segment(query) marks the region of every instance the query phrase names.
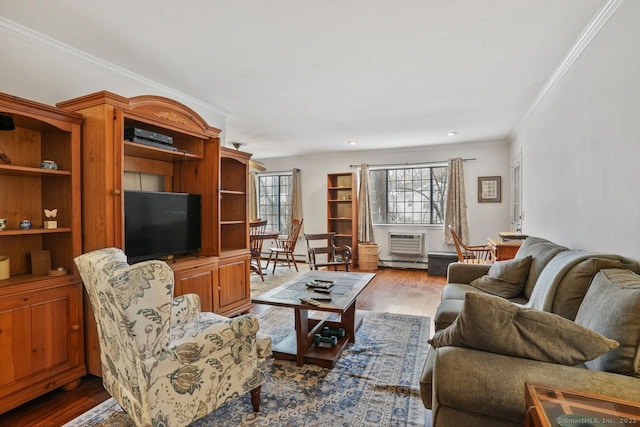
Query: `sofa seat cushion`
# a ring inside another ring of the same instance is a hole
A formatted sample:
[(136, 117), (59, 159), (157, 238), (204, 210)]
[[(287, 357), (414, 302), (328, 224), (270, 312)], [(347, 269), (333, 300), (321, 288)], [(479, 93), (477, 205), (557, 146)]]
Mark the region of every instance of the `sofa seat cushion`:
[(585, 296), (576, 316), (575, 322), (582, 325), (619, 342), (620, 347), (584, 364), (590, 369), (629, 375), (640, 377), (640, 276), (627, 269), (605, 269), (596, 274)]
[(513, 298), (523, 293), (528, 275), (532, 257), (527, 256), (522, 258), (496, 262), (491, 266), (487, 274), (479, 278), (472, 281), (470, 285), (491, 294), (506, 298)]
[(458, 283), (449, 283), (443, 288), (442, 293), (442, 300), (464, 300), (465, 296), (467, 292), (482, 292), (481, 290), (468, 284)]
[[(485, 292), (475, 287), (468, 284), (456, 283), (449, 283), (443, 288), (442, 295), (442, 300), (464, 300), (465, 296), (467, 292), (476, 292), (483, 293)], [(527, 303), (528, 299), (521, 294), (513, 298), (507, 298), (510, 302), (518, 304), (523, 304)]]
[(434, 337), (428, 341), (434, 347), (454, 346), (471, 348), (511, 356), (567, 365), (575, 365), (595, 358), (617, 347), (618, 343), (582, 326), (555, 314), (519, 307), (499, 297), (477, 293), (468, 293), (463, 303), (462, 310), (456, 320), (448, 327), (435, 333)]
[(450, 426), (492, 426), (500, 423), (483, 423), (480, 417), (479, 421), (463, 424), (446, 423), (450, 420), (441, 416), (440, 409), (445, 408), (453, 408), (475, 414), (507, 420), (522, 426), (525, 424), (526, 407), (524, 390), (526, 382), (541, 384), (633, 401), (640, 401), (640, 387), (638, 378), (568, 366), (518, 358), (470, 349), (455, 347), (437, 348), (434, 362), (433, 401), (434, 418), (440, 421), (435, 425)]
[(621, 260), (596, 256), (583, 260), (572, 267), (564, 276), (557, 287), (553, 301), (551, 312), (562, 316), (570, 320), (575, 320), (576, 315), (584, 297), (596, 273), (603, 269), (618, 268), (623, 268), (623, 264)]

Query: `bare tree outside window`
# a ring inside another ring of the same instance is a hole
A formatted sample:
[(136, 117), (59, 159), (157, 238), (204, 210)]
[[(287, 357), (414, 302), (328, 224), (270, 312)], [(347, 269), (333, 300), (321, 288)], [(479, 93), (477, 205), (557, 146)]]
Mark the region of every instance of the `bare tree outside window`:
[(264, 175), (258, 177), (258, 214), (261, 219), (268, 221), (267, 225), (267, 229), (285, 232), (288, 230), (291, 216), (291, 210), (292, 174), (284, 174), (282, 175)]
[(433, 166), (402, 168), (390, 168), (370, 170), (370, 188), (373, 222), (380, 224), (442, 224), (444, 220), (444, 213), (447, 173), (447, 166)]

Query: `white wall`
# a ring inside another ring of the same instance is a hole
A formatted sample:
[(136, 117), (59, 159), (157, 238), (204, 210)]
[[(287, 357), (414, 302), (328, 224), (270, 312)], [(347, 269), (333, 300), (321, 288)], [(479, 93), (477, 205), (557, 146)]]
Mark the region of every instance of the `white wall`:
[[(492, 141), (402, 149), (376, 150), (365, 151), (361, 150), (345, 153), (302, 156), (283, 158), (256, 159), (262, 161), (269, 171), (283, 171), (295, 168), (301, 169), (304, 224), (304, 230), (309, 233), (326, 231), (327, 224), (326, 189), (328, 173), (356, 171), (349, 165), (365, 163), (372, 165), (379, 164), (398, 164), (441, 161), (445, 161), (452, 157), (475, 158), (476, 160), (465, 162), (464, 166), (470, 240), (471, 244), (484, 244), (488, 237), (496, 236), (498, 232), (509, 229), (509, 147), (505, 141)], [(454, 251), (454, 247), (443, 244), (443, 226), (376, 226), (374, 230), (375, 240), (380, 246), (380, 260), (409, 261), (407, 265), (425, 269), (426, 258), (404, 257), (389, 254), (387, 250), (387, 232), (425, 233), (425, 256), (428, 251)], [(502, 203), (477, 203), (477, 180), (478, 176), (502, 176)], [(305, 252), (303, 240), (296, 248), (296, 252), (303, 259)]]
[(512, 152), (523, 151), (523, 233), (538, 235), (572, 248), (618, 253), (640, 260), (640, 24), (640, 1), (624, 1), (569, 70), (537, 107), (521, 128), (513, 141)]
[(51, 105), (61, 101), (104, 90), (126, 97), (141, 95), (155, 95), (164, 96), (183, 103), (198, 113), (211, 126), (224, 130), (227, 113), (218, 108), (182, 94), (169, 88), (87, 55), (72, 48), (6, 20), (0, 18), (0, 92)]

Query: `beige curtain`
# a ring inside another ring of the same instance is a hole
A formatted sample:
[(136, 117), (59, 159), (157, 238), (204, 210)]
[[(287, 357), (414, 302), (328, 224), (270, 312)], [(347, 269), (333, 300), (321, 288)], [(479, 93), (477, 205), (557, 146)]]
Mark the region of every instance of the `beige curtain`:
[(450, 224), (463, 241), (468, 243), (468, 228), (466, 212), (466, 205), (463, 166), (463, 158), (453, 158), (448, 161), (448, 167), (447, 190), (445, 206), (444, 235), (444, 242), (448, 244), (454, 244), (453, 239), (448, 229)]
[[(291, 219), (303, 219), (302, 204), (301, 181), (300, 169), (293, 169), (292, 178), (292, 192)], [(304, 235), (303, 225), (300, 230), (300, 235)]]
[(369, 185), (369, 171), (368, 164), (364, 163), (360, 166), (359, 181), (358, 208), (358, 241), (362, 243), (367, 243), (374, 242), (373, 225), (369, 191), (368, 189)]
[(249, 174), (249, 215), (250, 219), (254, 219), (258, 218), (258, 214), (257, 209), (258, 205), (257, 196), (257, 186), (256, 184), (257, 176), (255, 172), (251, 171)]

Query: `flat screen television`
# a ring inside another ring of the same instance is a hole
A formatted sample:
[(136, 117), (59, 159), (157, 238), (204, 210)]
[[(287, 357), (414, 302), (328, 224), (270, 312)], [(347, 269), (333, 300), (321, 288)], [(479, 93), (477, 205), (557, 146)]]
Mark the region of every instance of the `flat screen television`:
[(197, 194), (141, 191), (132, 191), (127, 190), (124, 195), (125, 237), (125, 252), (130, 263), (195, 252), (201, 249), (201, 195)]

